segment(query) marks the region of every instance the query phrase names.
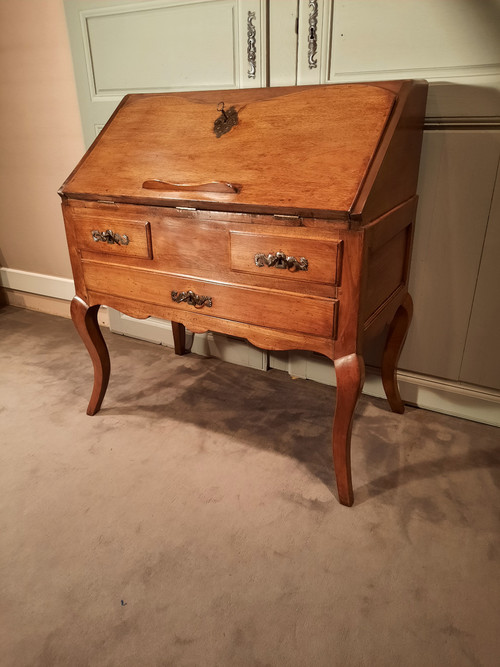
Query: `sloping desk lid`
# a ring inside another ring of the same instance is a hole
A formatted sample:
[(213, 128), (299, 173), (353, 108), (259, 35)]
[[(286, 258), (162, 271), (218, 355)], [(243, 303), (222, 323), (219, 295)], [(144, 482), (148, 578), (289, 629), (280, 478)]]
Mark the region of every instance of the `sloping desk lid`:
[[(95, 199), (239, 211), (308, 214), (349, 211), (365, 178), (391, 114), (397, 95), (390, 90), (376, 85), (348, 84), (279, 89), (213, 91), (206, 93), (139, 94), (127, 96), (85, 156), (61, 189), (61, 195), (83, 199)], [(237, 124), (220, 136), (215, 136), (214, 123), (220, 116), (226, 123), (220, 102), (224, 104), (225, 116), (231, 116), (235, 107), (238, 117)]]

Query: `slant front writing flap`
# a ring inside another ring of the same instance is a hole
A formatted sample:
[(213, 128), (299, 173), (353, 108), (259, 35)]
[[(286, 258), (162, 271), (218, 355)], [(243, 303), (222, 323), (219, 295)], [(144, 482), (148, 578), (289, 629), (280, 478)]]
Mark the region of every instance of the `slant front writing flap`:
[(202, 208), (214, 201), (227, 210), (293, 210), (305, 214), (309, 211), (349, 211), (376, 151), (396, 98), (393, 92), (377, 85), (349, 84), (341, 85), (245, 91), (129, 95), (62, 189), (63, 194), (86, 198), (117, 198), (123, 201), (160, 202), (168, 206), (192, 204)]

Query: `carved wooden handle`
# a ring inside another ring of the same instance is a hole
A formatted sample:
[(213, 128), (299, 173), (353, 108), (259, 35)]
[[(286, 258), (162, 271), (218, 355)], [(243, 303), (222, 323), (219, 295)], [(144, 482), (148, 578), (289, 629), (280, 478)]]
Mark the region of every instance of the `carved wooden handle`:
[(231, 183), (215, 181), (206, 183), (192, 184), (180, 184), (167, 182), (157, 179), (150, 179), (145, 181), (141, 186), (145, 189), (167, 191), (192, 191), (203, 192), (226, 193), (238, 193), (242, 187)]
[(171, 296), (172, 300), (178, 303), (184, 302), (197, 308), (208, 307), (212, 307), (212, 297), (199, 295), (196, 294), (190, 290), (186, 292), (171, 291)]
[(288, 256), (280, 251), (275, 253), (270, 253), (266, 255), (263, 253), (259, 253), (255, 255), (254, 260), (257, 267), (262, 267), (266, 266), (281, 269), (287, 269), (293, 272), (301, 270), (306, 272), (308, 269), (308, 260), (301, 256), (299, 260), (292, 256)]

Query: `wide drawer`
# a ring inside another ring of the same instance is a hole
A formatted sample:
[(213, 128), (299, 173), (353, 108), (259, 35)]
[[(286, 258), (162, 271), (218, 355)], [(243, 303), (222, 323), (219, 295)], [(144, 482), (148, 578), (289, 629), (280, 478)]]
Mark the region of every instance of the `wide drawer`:
[(74, 228), (77, 246), (81, 250), (86, 250), (99, 253), (103, 253), (117, 257), (129, 257), (147, 259), (152, 259), (153, 255), (151, 236), (151, 226), (149, 221), (125, 217), (120, 218), (97, 215), (93, 217), (75, 216)]
[(333, 338), (336, 327), (337, 313), (337, 301), (333, 299), (307, 296), (268, 289), (259, 289), (204, 281), (151, 271), (141, 270), (83, 260), (84, 281), (88, 290), (103, 295), (102, 303), (106, 303), (105, 294), (142, 302), (160, 305), (186, 312), (195, 312), (225, 319), (282, 330)]
[(266, 234), (241, 231), (230, 231), (230, 265), (232, 270), (268, 277), (272, 279), (283, 278), (334, 285), (340, 285), (342, 241), (305, 238), (280, 234)]

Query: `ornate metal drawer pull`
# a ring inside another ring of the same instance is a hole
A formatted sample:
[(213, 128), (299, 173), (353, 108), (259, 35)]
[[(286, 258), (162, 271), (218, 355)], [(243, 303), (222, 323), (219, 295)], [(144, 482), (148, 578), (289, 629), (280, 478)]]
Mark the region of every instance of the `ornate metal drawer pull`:
[(212, 297), (199, 295), (196, 294), (190, 290), (186, 292), (171, 291), (171, 296), (172, 300), (178, 303), (184, 302), (197, 308), (208, 307), (212, 307)]
[(280, 250), (279, 252), (266, 255), (262, 253), (256, 254), (254, 258), (257, 267), (261, 267), (266, 266), (281, 269), (287, 269), (290, 271), (295, 272), (300, 270), (304, 271), (308, 271), (308, 260), (302, 256), (299, 260), (292, 256), (288, 256)]
[(256, 18), (256, 13), (248, 10), (247, 23), (247, 55), (249, 68), (247, 73), (249, 79), (256, 79), (256, 28), (252, 23)]
[(98, 230), (93, 230), (91, 233), (94, 241), (97, 242), (101, 241), (109, 244), (128, 245), (130, 241), (128, 237), (124, 234), (123, 236), (113, 232), (112, 230), (107, 230), (103, 232), (99, 232)]
[(309, 5), (310, 11), (309, 18), (308, 41), (308, 63), (309, 69), (317, 68), (317, 60), (316, 56), (317, 52), (317, 34), (318, 12), (318, 0), (309, 0)]

